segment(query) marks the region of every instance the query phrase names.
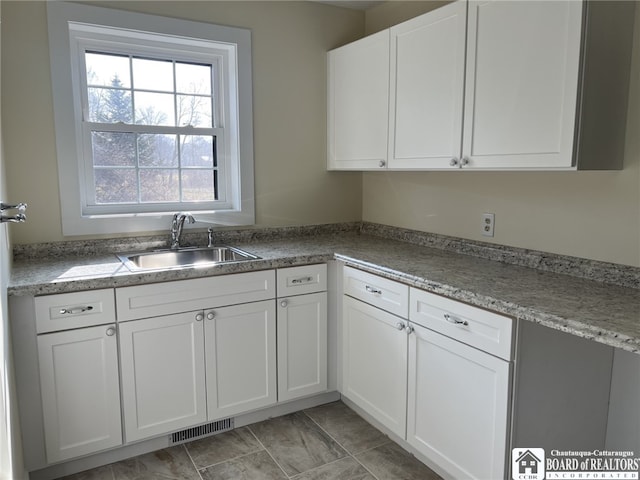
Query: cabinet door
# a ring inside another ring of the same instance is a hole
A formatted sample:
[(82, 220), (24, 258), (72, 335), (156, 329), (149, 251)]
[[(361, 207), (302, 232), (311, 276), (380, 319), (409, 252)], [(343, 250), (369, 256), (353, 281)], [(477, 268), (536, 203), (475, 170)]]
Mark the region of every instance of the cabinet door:
[(454, 168), (450, 163), (452, 159), (459, 160), (462, 138), (462, 119), (464, 84), (466, 16), (466, 1), (459, 1), (425, 14), (391, 28), (391, 72), (390, 89), (389, 168), (421, 169)]
[(463, 156), (469, 160), (468, 168), (538, 168), (571, 167), (572, 162), (578, 81), (583, 1), (469, 1), (469, 10)]
[(389, 79), (389, 31), (385, 30), (329, 52), (328, 61), (328, 168), (347, 170), (377, 169), (385, 166), (387, 157)]
[(407, 426), (407, 440), (415, 448), (445, 470), (454, 478), (498, 479), (504, 477), (505, 470), (510, 364), (502, 360), (422, 327), (412, 324), (415, 330), (409, 337), (408, 413)]
[(52, 463), (92, 453), (122, 444), (120, 400), (116, 332), (115, 325), (101, 326), (41, 335), (37, 337), (47, 462)]
[(202, 312), (191, 312), (120, 323), (121, 368), (126, 439), (129, 442), (177, 430), (206, 421), (203, 320)]
[(375, 418), (401, 438), (405, 437), (406, 418), (407, 372), (407, 336), (404, 329), (405, 321), (400, 318), (357, 300), (343, 296), (343, 384), (341, 393)]
[(277, 400), (276, 379), (276, 321), (275, 300), (258, 302), (206, 311), (205, 335), (207, 384), (207, 399), (209, 420), (214, 420), (274, 404)]
[(326, 391), (327, 387), (327, 296), (326, 292), (291, 297), (279, 300), (277, 324), (278, 366), (278, 401), (284, 401)]

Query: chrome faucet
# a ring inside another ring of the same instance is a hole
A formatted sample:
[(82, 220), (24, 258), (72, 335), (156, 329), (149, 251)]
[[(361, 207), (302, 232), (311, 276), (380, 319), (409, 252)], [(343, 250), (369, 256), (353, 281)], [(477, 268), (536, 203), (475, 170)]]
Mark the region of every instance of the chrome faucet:
[(182, 232), (185, 220), (189, 223), (192, 224), (196, 222), (195, 218), (189, 213), (185, 212), (181, 212), (174, 214), (172, 221), (170, 232), (171, 241), (170, 248), (172, 249), (176, 249), (180, 248), (180, 239)]

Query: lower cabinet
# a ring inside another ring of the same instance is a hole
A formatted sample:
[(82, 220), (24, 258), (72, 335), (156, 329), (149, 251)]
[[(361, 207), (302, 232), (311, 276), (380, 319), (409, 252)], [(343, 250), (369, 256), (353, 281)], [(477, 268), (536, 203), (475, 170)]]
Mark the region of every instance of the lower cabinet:
[(258, 302), (215, 309), (205, 311), (204, 340), (205, 349), (208, 420), (215, 420), (277, 403), (276, 372), (276, 313), (274, 300)]
[(416, 324), (412, 324), (414, 331), (409, 337), (407, 442), (455, 478), (499, 479), (504, 477), (506, 443), (507, 433), (510, 363)]
[(122, 441), (116, 329), (114, 324), (38, 335), (37, 339), (44, 424), (46, 454), (47, 462), (52, 463), (73, 458), (120, 445)]
[(406, 325), (403, 319), (358, 300), (345, 296), (343, 300), (343, 319), (342, 394), (355, 403), (398, 436), (405, 438), (407, 387), (407, 335), (405, 331)]
[(327, 391), (327, 292), (309, 294), (278, 299), (278, 323), (277, 327), (278, 351), (278, 400), (285, 401)]
[(125, 322), (120, 325), (122, 369), (122, 389), (126, 442), (143, 439), (276, 403), (276, 328), (274, 299), (260, 302)]
[(199, 311), (125, 322), (119, 325), (120, 333), (121, 367), (123, 407), (126, 441), (129, 442), (184, 428), (207, 420), (205, 380), (203, 313)]
[[(505, 477), (507, 459), (512, 348), (512, 319), (446, 298), (413, 288), (345, 266), (342, 326), (342, 394), (421, 454), (431, 465), (452, 478), (479, 479), (497, 479)], [(408, 319), (386, 310), (402, 311), (394, 306), (409, 304)]]

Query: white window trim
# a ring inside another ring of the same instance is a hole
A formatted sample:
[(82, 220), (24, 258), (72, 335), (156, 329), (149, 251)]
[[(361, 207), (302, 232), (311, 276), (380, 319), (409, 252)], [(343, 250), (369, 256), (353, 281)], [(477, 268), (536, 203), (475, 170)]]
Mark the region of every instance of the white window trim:
[(238, 99), (236, 104), (228, 105), (229, 122), (238, 126), (237, 130), (225, 128), (224, 148), (229, 155), (239, 157), (239, 165), (229, 178), (236, 183), (235, 196), (228, 192), (228, 197), (233, 207), (227, 210), (207, 211), (192, 210), (196, 220), (223, 225), (250, 225), (255, 223), (255, 197), (254, 192), (251, 51), (251, 34), (249, 30), (91, 6), (54, 1), (47, 4), (52, 81), (63, 235), (75, 235), (144, 232), (167, 229), (174, 212), (101, 215), (83, 214), (81, 185), (84, 180), (80, 157), (83, 153), (81, 122), (75, 121), (81, 108), (74, 94), (74, 87), (78, 87), (79, 75), (74, 75), (72, 66), (77, 63), (70, 38), (70, 23), (102, 26), (177, 37), (186, 42), (191, 38), (196, 46), (198, 39), (229, 44), (229, 51), (236, 53), (237, 71), (231, 72), (238, 80), (224, 79), (229, 89), (229, 99)]

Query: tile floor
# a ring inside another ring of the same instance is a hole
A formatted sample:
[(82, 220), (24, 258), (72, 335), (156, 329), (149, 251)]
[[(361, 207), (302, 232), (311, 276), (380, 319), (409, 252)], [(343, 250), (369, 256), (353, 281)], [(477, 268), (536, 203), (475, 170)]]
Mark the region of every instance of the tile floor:
[(63, 480), (296, 480), (435, 480), (441, 478), (413, 457), (341, 402), (336, 402), (236, 429), (232, 431), (144, 455), (66, 477)]

